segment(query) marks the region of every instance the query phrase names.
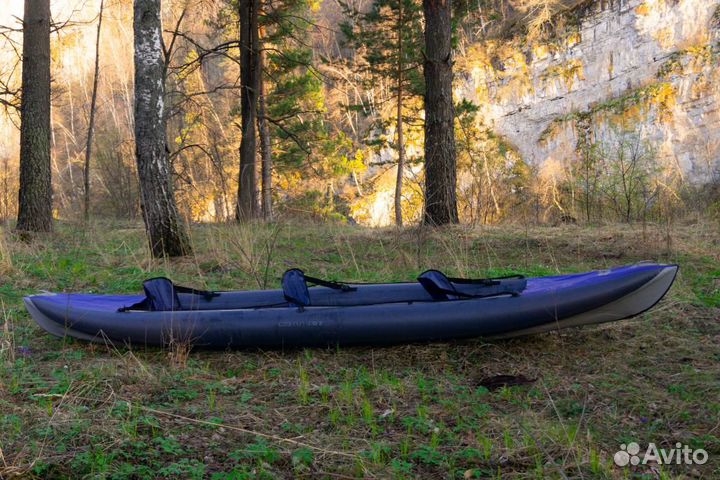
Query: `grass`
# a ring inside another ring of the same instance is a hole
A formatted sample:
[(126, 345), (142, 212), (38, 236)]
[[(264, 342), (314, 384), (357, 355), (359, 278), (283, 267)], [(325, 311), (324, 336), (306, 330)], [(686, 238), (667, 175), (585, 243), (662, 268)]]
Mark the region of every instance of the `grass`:
[[(98, 223), (86, 228), (60, 223), (57, 233), (25, 245), (6, 230), (0, 240), (2, 327), (0, 331), (0, 478), (208, 478), (216, 480), (254, 478), (613, 478), (718, 478), (720, 473), (720, 254), (718, 228), (700, 224), (676, 226), (670, 243), (663, 226), (449, 228), (444, 230), (372, 230), (336, 225), (195, 226), (192, 233), (196, 257), (169, 261), (150, 260), (139, 225)], [(313, 275), (345, 280), (391, 281), (412, 279), (425, 268), (435, 267), (454, 275), (481, 276), (517, 272), (539, 275), (594, 269), (646, 259), (680, 263), (681, 271), (675, 286), (659, 306), (634, 320), (494, 343), (478, 340), (385, 348), (365, 348), (211, 352), (147, 348), (120, 349), (50, 336), (36, 326), (22, 306), (22, 296), (39, 290), (137, 292), (144, 278), (165, 274), (182, 284), (214, 289), (272, 287), (288, 266), (300, 266)], [(679, 442), (707, 450), (710, 458), (706, 465), (641, 466), (623, 469), (613, 465), (612, 455), (630, 441), (670, 448)], [(492, 382), (499, 374), (508, 376), (508, 382)]]

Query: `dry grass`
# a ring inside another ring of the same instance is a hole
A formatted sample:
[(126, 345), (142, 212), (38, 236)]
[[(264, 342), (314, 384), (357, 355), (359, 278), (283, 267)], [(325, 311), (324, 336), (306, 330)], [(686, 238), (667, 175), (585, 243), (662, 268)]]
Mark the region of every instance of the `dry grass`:
[[(165, 262), (146, 260), (141, 230), (95, 226), (93, 238), (74, 228), (61, 228), (58, 235), (32, 247), (6, 238), (13, 267), (0, 291), (4, 305), (0, 383), (0, 477), (63, 478), (551, 478), (717, 478), (720, 474), (720, 335), (718, 230), (708, 224), (676, 226), (669, 251), (665, 226), (543, 227), (458, 227), (442, 230), (372, 230), (334, 225), (230, 227), (202, 226), (193, 230), (196, 258)], [(136, 346), (129, 349), (52, 338), (36, 327), (22, 307), (21, 296), (39, 289), (86, 291), (137, 291), (143, 278), (163, 274), (185, 284), (213, 288), (256, 288), (259, 283), (271, 285), (290, 264), (314, 273), (347, 280), (382, 281), (410, 279), (424, 268), (436, 267), (458, 275), (482, 275), (516, 271), (537, 275), (601, 268), (645, 259), (680, 263), (682, 272), (667, 298), (651, 312), (631, 321), (493, 343), (478, 340), (374, 349), (370, 348), (208, 352), (185, 349), (182, 341), (167, 351)], [(632, 441), (670, 446), (678, 441), (709, 450), (710, 462), (704, 466), (636, 467), (626, 471), (611, 464), (620, 443)]]

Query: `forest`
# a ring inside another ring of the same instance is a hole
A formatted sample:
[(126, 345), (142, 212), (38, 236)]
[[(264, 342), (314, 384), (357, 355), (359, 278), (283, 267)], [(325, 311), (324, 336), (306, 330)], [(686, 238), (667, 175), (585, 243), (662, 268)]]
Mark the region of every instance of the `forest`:
[[(22, 31), (19, 17), (9, 17), (2, 31), (4, 65), (0, 75), (0, 97), (4, 111), (3, 168), (0, 212), (5, 219), (23, 218), (23, 191), (43, 204), (31, 215), (40, 231), (50, 227), (50, 219), (144, 218), (157, 214), (140, 206), (157, 202), (168, 217), (158, 223), (182, 224), (259, 218), (294, 217), (377, 226), (428, 223), (492, 224), (523, 221), (537, 223), (658, 221), (694, 212), (717, 214), (718, 166), (710, 151), (703, 175), (690, 176), (661, 153), (639, 128), (630, 108), (666, 111), (675, 97), (671, 87), (654, 87), (618, 99), (610, 106), (611, 126), (602, 130), (592, 125), (586, 112), (568, 113), (577, 130), (575, 146), (566, 158), (531, 162), (485, 118), (481, 94), (468, 99), (460, 82), (473, 64), (488, 64), (500, 78), (515, 55), (535, 55), (539, 49), (559, 50), (578, 35), (578, 21), (593, 2), (558, 0), (489, 1), (452, 4), (452, 21), (438, 17), (440, 24), (428, 23), (426, 7), (417, 2), (309, 2), (167, 1), (150, 5), (160, 24), (144, 25), (133, 19), (132, 1), (83, 2), (81, 7), (60, 2), (55, 19), (46, 10), (42, 31)], [(29, 35), (36, 55), (50, 56), (38, 74), (28, 75), (28, 87), (39, 88), (38, 110), (26, 113), (39, 123), (41, 139), (19, 138), (21, 76), (23, 35)], [(139, 106), (133, 89), (160, 82), (161, 89), (147, 94), (163, 102)], [(47, 140), (48, 146), (35, 163), (25, 148)], [(582, 65), (571, 64), (559, 74), (569, 82), (582, 73)], [(138, 54), (153, 53), (154, 70), (140, 71)], [(23, 181), (23, 163), (33, 164), (44, 173)], [(146, 46), (147, 28), (161, 29), (160, 42)], [(170, 184), (168, 192), (157, 192), (156, 182)], [(542, 135), (550, 138), (555, 122)], [(521, 79), (509, 78), (508, 89)], [(151, 165), (160, 157), (159, 171)]]
[[(145, 479), (546, 478), (621, 479), (720, 478), (720, 1), (706, 0), (5, 0), (0, 11), (0, 479)], [(679, 455), (672, 461), (649, 457), (651, 446)]]

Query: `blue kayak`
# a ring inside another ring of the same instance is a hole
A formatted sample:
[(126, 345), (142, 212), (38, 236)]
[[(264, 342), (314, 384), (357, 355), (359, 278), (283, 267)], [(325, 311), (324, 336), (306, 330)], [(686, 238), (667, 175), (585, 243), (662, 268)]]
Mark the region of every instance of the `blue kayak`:
[(144, 283), (144, 293), (139, 295), (47, 294), (29, 296), (24, 299), (28, 311), (38, 324), (51, 334), (98, 342), (134, 345), (164, 345), (182, 343), (204, 348), (287, 347), (352, 345), (384, 345), (477, 337), (504, 338), (550, 331), (568, 327), (609, 322), (635, 316), (653, 307), (671, 287), (678, 269), (677, 265), (642, 263), (578, 274), (530, 278), (519, 276), (490, 279), (470, 279), (450, 278), (435, 270), (425, 271), (416, 282), (380, 284), (343, 283), (313, 278), (296, 269), (289, 270), (283, 277), (281, 290), (210, 292), (181, 287), (164, 278), (151, 279)]

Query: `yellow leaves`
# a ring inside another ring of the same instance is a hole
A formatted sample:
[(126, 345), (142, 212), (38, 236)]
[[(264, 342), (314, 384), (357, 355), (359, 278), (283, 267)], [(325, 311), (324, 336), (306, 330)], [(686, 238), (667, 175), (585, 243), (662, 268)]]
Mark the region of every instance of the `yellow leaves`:
[(664, 82), (659, 84), (657, 88), (651, 93), (651, 101), (658, 107), (660, 120), (663, 121), (667, 121), (672, 116), (672, 112), (676, 104), (676, 91), (674, 86), (668, 82)]
[(357, 150), (353, 159), (347, 159), (347, 157), (343, 156), (345, 162), (347, 162), (347, 168), (352, 171), (356, 173), (361, 173), (367, 170), (367, 166), (365, 163), (365, 154), (363, 150)]
[[(185, 57), (184, 64), (189, 65), (192, 63), (198, 61), (199, 55), (195, 49), (191, 49)], [(179, 82), (182, 82), (188, 79), (196, 70), (188, 68), (186, 69), (181, 69), (178, 73), (177, 77)]]
[(550, 67), (542, 74), (545, 79), (550, 79), (558, 77), (563, 80), (568, 91), (571, 90), (576, 79), (585, 80), (582, 61), (578, 59), (573, 59), (564, 64)]
[(603, 121), (622, 126), (629, 126), (639, 122), (646, 118), (649, 110), (656, 109), (658, 122), (668, 122), (672, 116), (676, 103), (677, 92), (675, 86), (669, 82), (657, 82), (642, 88), (620, 99), (615, 100), (609, 103), (609, 108), (596, 107), (594, 122)]
[(504, 62), (506, 69), (513, 70), (527, 71), (527, 64), (525, 55), (522, 51), (516, 50), (511, 50), (509, 55), (505, 56)]
[(628, 107), (619, 114), (608, 117), (608, 120), (615, 124), (625, 127), (629, 127), (634, 124), (640, 123), (642, 121), (645, 108), (640, 104), (633, 104)]
[(470, 70), (474, 68), (492, 69), (491, 62), (488, 53), (488, 45), (481, 43), (473, 43), (467, 47), (466, 54), (461, 56), (457, 59), (458, 65), (461, 69)]
[(301, 171), (292, 171), (279, 176), (275, 181), (275, 186), (278, 190), (285, 191), (290, 191), (294, 190), (297, 186), (303, 179)]
[(519, 100), (526, 95), (533, 92), (532, 80), (529, 73), (525, 55), (522, 51), (508, 48), (503, 51), (506, 55), (502, 57), (503, 59), (504, 71), (500, 71), (496, 72), (499, 77), (504, 80), (504, 84), (498, 89), (497, 96), (497, 100), (502, 101), (510, 102)]
[(669, 108), (675, 105), (675, 100), (676, 94), (675, 87), (669, 82), (663, 82), (656, 85), (650, 92), (650, 96), (656, 104), (665, 106), (665, 107)]
[(582, 42), (582, 36), (580, 32), (581, 31), (574, 31), (568, 35), (565, 40), (565, 44), (567, 48), (570, 48)]
[(717, 57), (717, 50), (714, 49), (712, 44), (707, 44), (696, 45), (688, 47), (684, 52), (684, 53), (692, 58), (692, 66), (694, 71), (696, 72), (711, 64)]
[(646, 16), (650, 14), (651, 10), (650, 6), (649, 6), (646, 2), (636, 7), (635, 12), (637, 15)]
[(367, 167), (365, 163), (365, 155), (363, 150), (357, 150), (353, 158), (349, 158), (347, 155), (341, 155), (339, 162), (336, 165), (334, 170), (336, 174), (346, 173), (345, 172), (358, 174), (367, 170)]
[(314, 13), (315, 13), (319, 12), (322, 6), (322, 0), (310, 0), (308, 3), (310, 10)]
[(551, 52), (550, 48), (547, 44), (543, 43), (544, 44), (535, 44), (531, 46), (533, 55), (536, 59), (541, 60), (547, 57)]

